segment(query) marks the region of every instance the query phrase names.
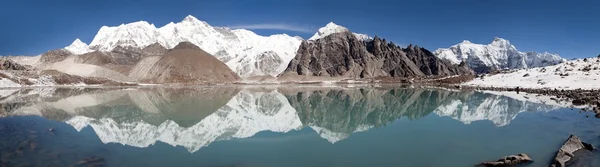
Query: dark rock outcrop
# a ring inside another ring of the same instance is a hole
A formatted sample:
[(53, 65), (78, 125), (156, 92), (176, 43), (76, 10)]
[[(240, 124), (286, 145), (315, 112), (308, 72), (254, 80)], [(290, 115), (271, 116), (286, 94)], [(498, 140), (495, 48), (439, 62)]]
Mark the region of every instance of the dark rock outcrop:
[(505, 157), (503, 157), (495, 161), (491, 161), (483, 162), (475, 166), (482, 167), (497, 167), (514, 166), (525, 163), (532, 162), (532, 159), (527, 155), (523, 153), (520, 154), (507, 156)]
[[(591, 144), (585, 143), (580, 140), (577, 136), (573, 135), (571, 135), (558, 151), (557, 155), (556, 155), (552, 164), (551, 167), (557, 167), (576, 166), (580, 166), (575, 164), (571, 164), (567, 165), (572, 159), (576, 158), (578, 150), (579, 151), (590, 152), (595, 149), (594, 148)], [(578, 162), (581, 163), (585, 163), (583, 162)]]
[(377, 37), (370, 41), (363, 41), (358, 39), (350, 32), (332, 34), (324, 38), (313, 41), (303, 41), (298, 51), (296, 56), (288, 65), (283, 74), (292, 74), (312, 76), (321, 76), (355, 78), (394, 77), (405, 77), (410, 78), (415, 77), (438, 76), (461, 75), (471, 75), (475, 73), (466, 65), (458, 66), (438, 58), (431, 52), (421, 47), (411, 45), (404, 49)]
[(29, 69), (25, 66), (15, 62), (15, 61), (12, 60), (7, 58), (1, 58), (0, 61), (0, 70), (25, 70)]

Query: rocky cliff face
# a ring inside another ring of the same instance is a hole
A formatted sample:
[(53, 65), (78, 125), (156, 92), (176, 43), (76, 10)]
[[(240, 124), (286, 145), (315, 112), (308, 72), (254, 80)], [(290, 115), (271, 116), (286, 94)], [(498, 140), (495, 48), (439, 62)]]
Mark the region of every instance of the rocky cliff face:
[(324, 76), (354, 78), (393, 77), (421, 77), (430, 76), (469, 75), (474, 73), (467, 66), (453, 65), (449, 62), (439, 59), (429, 51), (423, 48), (411, 45), (404, 49), (377, 37), (370, 41), (360, 40), (353, 33), (348, 32), (335, 33), (320, 39), (315, 40), (303, 41), (298, 51), (296, 56), (289, 64), (283, 74), (292, 74), (314, 76)]

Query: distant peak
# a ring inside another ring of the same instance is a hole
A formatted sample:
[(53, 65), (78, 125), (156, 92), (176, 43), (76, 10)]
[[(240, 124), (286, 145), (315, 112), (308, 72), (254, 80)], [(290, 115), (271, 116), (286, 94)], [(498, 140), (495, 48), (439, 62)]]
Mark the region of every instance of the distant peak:
[(329, 22), (328, 25), (327, 23), (325, 27), (332, 27), (330, 28), (343, 27), (336, 24), (333, 22)]
[(72, 42), (72, 44), (64, 48), (65, 49), (74, 54), (82, 54), (94, 51), (88, 48), (90, 47), (85, 43), (83, 42), (78, 38)]
[(87, 44), (83, 42), (78, 38), (76, 39), (72, 42), (71, 46), (80, 45), (87, 45)]
[(494, 37), (494, 41), (509, 41), (503, 38), (498, 37)]
[(471, 44), (472, 42), (468, 40), (463, 40), (461, 43), (467, 44)]
[(326, 26), (318, 29), (318, 31), (308, 40), (314, 40), (319, 39), (332, 34), (337, 33), (349, 31), (347, 28), (343, 27), (332, 22), (329, 22)]
[(498, 37), (494, 37), (494, 39), (491, 44), (492, 45), (505, 47), (510, 45), (510, 42), (508, 40)]
[(509, 41), (503, 38), (498, 37), (494, 37), (493, 43), (494, 42), (510, 43), (509, 42)]
[(191, 15), (189, 15), (185, 17), (182, 21), (188, 21), (192, 22), (199, 21), (197, 18)]

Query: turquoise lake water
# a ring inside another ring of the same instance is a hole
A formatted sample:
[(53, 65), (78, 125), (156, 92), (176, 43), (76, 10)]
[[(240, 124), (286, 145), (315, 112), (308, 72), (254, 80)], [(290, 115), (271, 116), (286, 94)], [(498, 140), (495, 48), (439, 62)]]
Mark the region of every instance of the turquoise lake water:
[(494, 160), (506, 155), (527, 153), (535, 162), (526, 166), (538, 167), (548, 166), (555, 153), (570, 134), (575, 134), (583, 140), (596, 146), (600, 146), (600, 121), (590, 113), (581, 113), (575, 109), (517, 100), (512, 98), (473, 91), (461, 91), (432, 88), (414, 88), (398, 86), (381, 86), (365, 85), (354, 87), (334, 86), (326, 87), (292, 86), (228, 86), (164, 88), (88, 88), (84, 89), (50, 88), (1, 90), (0, 131), (0, 165), (15, 166), (182, 166), (231, 167), (350, 167), (359, 166), (406, 167), (471, 166), (484, 160)]

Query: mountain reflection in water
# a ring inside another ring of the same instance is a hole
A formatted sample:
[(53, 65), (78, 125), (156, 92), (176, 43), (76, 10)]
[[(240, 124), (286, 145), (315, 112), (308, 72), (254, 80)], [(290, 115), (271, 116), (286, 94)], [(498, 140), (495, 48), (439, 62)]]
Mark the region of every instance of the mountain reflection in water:
[(254, 87), (215, 86), (209, 87), (157, 88), (100, 89), (90, 88), (81, 89), (53, 88), (1, 90), (2, 115), (38, 115), (49, 119), (67, 123), (78, 131), (86, 127), (91, 127), (103, 143), (118, 143), (131, 146), (145, 148), (159, 141), (175, 146), (182, 146), (192, 153), (216, 141), (251, 137), (262, 131), (268, 131), (284, 133), (309, 127), (326, 140), (333, 143), (346, 139), (354, 133), (384, 126), (402, 118), (413, 120), (421, 118), (433, 113), (440, 116), (447, 116), (467, 124), (476, 121), (487, 120), (492, 122), (497, 126), (505, 126), (521, 112), (528, 111), (548, 111), (559, 107), (517, 100), (507, 97), (471, 91), (458, 91), (430, 88), (374, 87), (331, 87), (327, 88), (313, 87)]

